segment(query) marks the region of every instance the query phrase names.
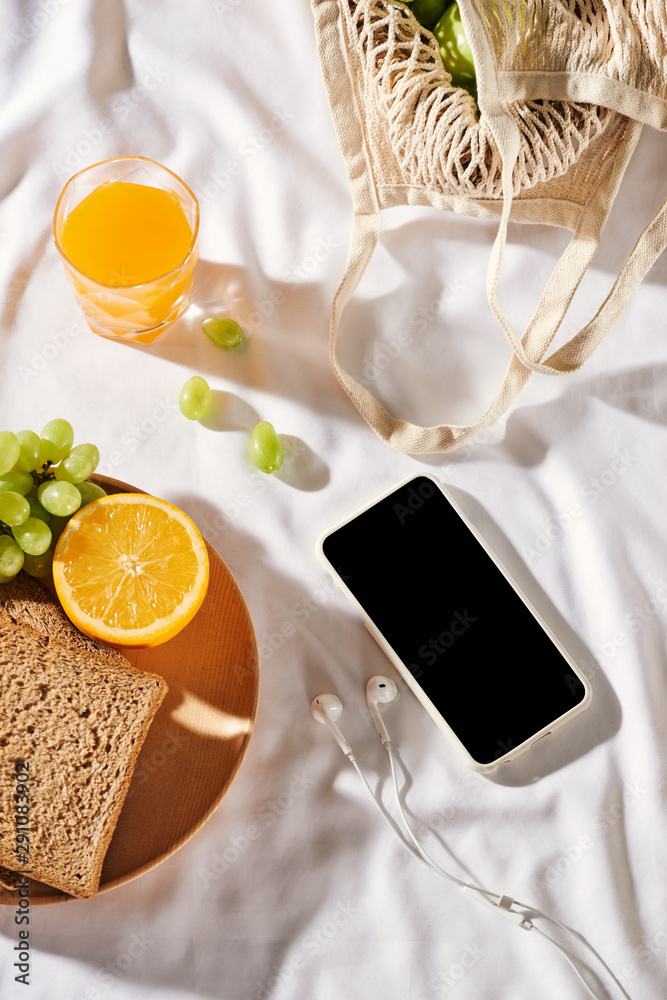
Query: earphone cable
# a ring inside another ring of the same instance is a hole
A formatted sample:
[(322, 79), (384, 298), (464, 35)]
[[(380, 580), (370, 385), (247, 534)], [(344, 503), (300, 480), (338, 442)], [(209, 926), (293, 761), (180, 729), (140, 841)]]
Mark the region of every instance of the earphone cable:
[[(581, 933), (565, 924), (551, 915), (537, 908), (515, 900), (515, 905), (523, 909), (527, 909), (577, 938), (584, 947), (588, 949), (606, 971), (625, 999), (631, 1000), (630, 996), (602, 957), (593, 946)], [(533, 928), (541, 934), (563, 953), (578, 974), (577, 970), (567, 954), (554, 939), (545, 934), (537, 925), (533, 924)], [(584, 981), (585, 985), (593, 997), (595, 996)]]
[(467, 888), (477, 893), (482, 893), (492, 899), (501, 899), (499, 895), (474, 884), (464, 881), (449, 873), (436, 863), (428, 854), (415, 836), (405, 815), (398, 791), (397, 779), (393, 762), (393, 750), (390, 755), (394, 779), (394, 789), (404, 824), (414, 846), (407, 842), (391, 818), (385, 811), (371, 787), (365, 775), (353, 754), (346, 754), (360, 777), (377, 809), (388, 824), (403, 847), (407, 849), (419, 860), (433, 871), (462, 888)]
[(387, 678), (378, 676), (368, 681), (367, 696), (370, 713), (381, 741), (388, 754), (396, 803), (402, 821), (410, 840), (407, 840), (399, 825), (374, 792), (357, 761), (349, 744), (336, 725), (336, 721), (343, 708), (338, 696), (327, 694), (319, 696), (312, 701), (311, 712), (316, 720), (328, 725), (340, 747), (353, 765), (374, 804), (403, 847), (430, 869), (460, 887), (462, 891), (524, 929), (535, 930), (563, 955), (588, 993), (595, 1000), (599, 999), (586, 981), (572, 958), (562, 946), (540, 928), (525, 914), (512, 908), (517, 907), (545, 919), (577, 939), (601, 965), (626, 1000), (632, 1000), (610, 968), (583, 935), (541, 910), (461, 879), (444, 870), (427, 852), (414, 833), (402, 803), (394, 754), (389, 735), (379, 712), (378, 703), (386, 703), (395, 697), (396, 691), (395, 683)]
[[(561, 953), (593, 1000), (599, 1000), (598, 996), (593, 991), (569, 954), (561, 945), (542, 930), (537, 925), (533, 924), (532, 928)], [(577, 934), (576, 936), (596, 955), (609, 974), (621, 990), (623, 995), (627, 1000), (631, 1000), (628, 995), (604, 961), (588, 943), (587, 941)], [(533, 911), (548, 919), (553, 919), (547, 915), (536, 910)]]
[(398, 785), (398, 779), (393, 748), (389, 743), (384, 743), (389, 759), (396, 802), (405, 828), (421, 857), (435, 872), (462, 887), (466, 887), (491, 897), (499, 895), (474, 884), (466, 882), (447, 872), (430, 856), (416, 837), (408, 820), (403, 806)]
[[(556, 941), (530, 920), (510, 909), (512, 905), (540, 916), (578, 939), (583, 946), (595, 957), (627, 1000), (631, 999), (606, 962), (585, 937), (556, 918), (536, 907), (513, 900), (459, 879), (447, 872), (431, 858), (416, 837), (407, 818), (400, 794), (394, 751), (388, 741), (384, 744), (389, 758), (396, 803), (404, 825), (422, 860), (435, 872), (458, 884), (462, 888), (472, 890), (476, 898), (491, 904), (492, 908), (505, 915), (524, 919), (514, 921), (526, 929), (536, 930), (544, 939), (552, 944), (565, 958), (593, 1000), (598, 1000), (597, 996), (591, 989), (567, 951)], [(479, 894), (486, 898), (482, 900)], [(506, 900), (506, 906), (501, 905)]]
[(346, 755), (356, 770), (373, 802), (383, 818), (403, 847), (409, 850), (415, 857), (440, 874), (442, 874), (456, 882), (459, 882), (455, 878), (440, 870), (436, 864), (426, 856), (409, 828), (408, 829), (412, 839), (416, 845), (417, 850), (410, 845), (404, 838), (399, 829), (394, 823), (392, 819), (385, 811), (371, 787), (365, 775), (353, 754), (348, 753)]

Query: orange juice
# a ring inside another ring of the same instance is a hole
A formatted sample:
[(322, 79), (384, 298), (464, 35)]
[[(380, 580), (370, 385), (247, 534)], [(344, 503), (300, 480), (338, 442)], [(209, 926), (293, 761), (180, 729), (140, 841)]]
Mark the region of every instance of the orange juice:
[(93, 332), (114, 339), (151, 343), (187, 309), (198, 252), (199, 209), (195, 195), (171, 170), (145, 157), (129, 156), (105, 161), (84, 169), (70, 179), (61, 193), (54, 212), (53, 229), (54, 240), (77, 299)]
[(102, 285), (127, 286), (143, 284), (167, 274), (179, 266), (186, 256), (192, 240), (192, 232), (179, 201), (171, 192), (151, 186), (120, 181), (103, 183), (78, 204), (68, 215), (61, 230), (61, 242), (66, 255), (79, 270)]

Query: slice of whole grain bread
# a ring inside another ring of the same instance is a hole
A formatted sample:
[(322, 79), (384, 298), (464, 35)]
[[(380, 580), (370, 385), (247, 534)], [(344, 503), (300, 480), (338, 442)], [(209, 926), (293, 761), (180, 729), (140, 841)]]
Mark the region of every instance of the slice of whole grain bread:
[(21, 882), (24, 876), (18, 873), (0, 866), (0, 886), (6, 889), (13, 890), (17, 888)]
[(117, 663), (123, 664), (127, 662), (124, 656), (114, 648), (103, 644), (83, 634), (68, 618), (57, 599), (40, 580), (33, 577), (22, 571), (10, 581), (0, 586), (0, 618), (3, 612), (14, 622), (31, 626), (34, 630), (71, 646), (75, 646), (98, 653)]
[[(31, 868), (31, 877), (79, 898), (87, 898), (97, 891), (104, 859), (126, 795), (141, 746), (168, 688), (163, 678), (136, 669), (124, 660), (120, 664), (85, 648), (63, 644), (11, 619), (0, 615), (0, 865), (10, 870)], [(17, 762), (25, 766), (27, 800), (17, 800)], [(24, 830), (23, 814), (28, 816), (28, 851), (19, 858), (17, 833)], [(28, 806), (28, 813), (17, 808), (19, 804)]]

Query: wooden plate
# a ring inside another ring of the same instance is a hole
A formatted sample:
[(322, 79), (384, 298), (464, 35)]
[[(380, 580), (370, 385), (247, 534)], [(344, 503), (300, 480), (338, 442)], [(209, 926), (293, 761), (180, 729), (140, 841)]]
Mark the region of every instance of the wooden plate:
[[(200, 829), (221, 801), (236, 776), (248, 746), (256, 716), (259, 679), (257, 647), (253, 627), (243, 596), (225, 563), (207, 541), (210, 564), (209, 586), (204, 602), (192, 621), (176, 636), (156, 648), (121, 651), (138, 668), (164, 676), (170, 689), (152, 724), (140, 754), (123, 808), (104, 862), (99, 892), (107, 891), (142, 875), (173, 854)], [(33, 880), (30, 890), (31, 905), (73, 901), (73, 897)], [(108, 493), (143, 492), (117, 480), (92, 476)], [(18, 893), (0, 889), (0, 904), (17, 905)]]

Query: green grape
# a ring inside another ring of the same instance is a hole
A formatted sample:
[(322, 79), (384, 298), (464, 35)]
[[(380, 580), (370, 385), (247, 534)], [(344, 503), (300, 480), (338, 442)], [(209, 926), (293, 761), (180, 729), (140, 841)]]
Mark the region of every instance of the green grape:
[(42, 430), (40, 434), (42, 449), (42, 459), (53, 464), (60, 462), (69, 452), (72, 447), (74, 437), (73, 428), (67, 420), (61, 419), (53, 419)]
[(51, 516), (42, 506), (36, 497), (32, 496), (28, 496), (27, 498), (30, 508), (30, 516), (43, 520), (46, 524), (50, 524)]
[(60, 463), (54, 470), (55, 477), (57, 481), (64, 481), (73, 484), (77, 484), (86, 480), (93, 470), (93, 464), (90, 458), (81, 453), (75, 454), (75, 448)]
[(182, 414), (189, 420), (201, 420), (208, 412), (212, 403), (212, 394), (208, 383), (200, 376), (193, 376), (184, 383), (179, 394), (179, 407)]
[(282, 445), (271, 423), (267, 421), (260, 421), (250, 434), (249, 449), (250, 458), (259, 470), (268, 474), (279, 470), (283, 462), (283, 450)]
[(80, 456), (85, 456), (90, 462), (92, 466), (92, 471), (94, 471), (99, 463), (100, 459), (100, 455), (99, 450), (96, 445), (89, 443), (83, 443), (72, 448), (68, 457), (73, 455)]
[(20, 443), (16, 435), (10, 431), (0, 431), (0, 475), (12, 469), (19, 457), (21, 448)]
[(107, 494), (104, 489), (96, 484), (85, 481), (75, 484), (81, 496), (81, 505), (82, 507), (95, 500)]
[(22, 569), (24, 562), (24, 553), (14, 538), (9, 535), (0, 535), (0, 576), (7, 577), (13, 577)]
[(0, 521), (4, 521), (7, 525), (11, 527), (22, 524), (30, 516), (30, 506), (28, 500), (23, 496), (17, 492), (7, 490), (0, 493)]
[(242, 329), (238, 323), (231, 319), (223, 317), (212, 317), (203, 321), (202, 326), (202, 330), (209, 339), (218, 346), (229, 349), (237, 346), (243, 340), (243, 333)]
[(50, 515), (50, 520), (49, 525), (52, 536), (53, 544), (54, 546), (70, 520), (70, 516), (62, 516)]
[(27, 553), (24, 554), (23, 570), (29, 575), (41, 579), (49, 577), (52, 571), (53, 552), (51, 548), (39, 555), (31, 555)]
[(42, 455), (42, 445), (40, 437), (35, 432), (28, 430), (18, 431), (17, 435), (20, 445), (20, 454), (16, 464), (17, 468), (26, 472), (31, 472), (40, 469), (43, 464)]
[[(81, 495), (74, 484), (64, 481), (51, 480), (44, 483), (39, 487), (37, 497), (42, 506), (51, 514), (58, 516), (69, 516), (81, 507)], [(0, 502), (3, 497), (0, 493)]]
[(28, 494), (33, 486), (33, 480), (31, 475), (24, 471), (17, 469), (12, 469), (0, 476), (0, 492), (11, 491), (18, 493), (24, 496)]
[(39, 519), (34, 517), (29, 517), (24, 523), (12, 528), (12, 534), (24, 553), (35, 556), (43, 555), (52, 543), (52, 534), (49, 526)]

